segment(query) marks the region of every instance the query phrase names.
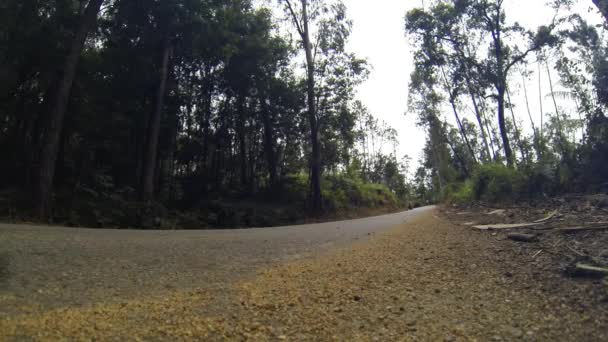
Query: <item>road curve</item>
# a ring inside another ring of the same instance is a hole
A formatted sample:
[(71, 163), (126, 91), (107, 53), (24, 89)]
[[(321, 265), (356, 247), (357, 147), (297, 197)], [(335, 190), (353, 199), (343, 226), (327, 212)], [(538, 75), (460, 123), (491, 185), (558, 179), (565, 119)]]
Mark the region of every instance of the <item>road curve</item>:
[(232, 280), (254, 273), (259, 268), (279, 262), (318, 254), (332, 248), (344, 246), (407, 221), (434, 208), (425, 207), (399, 213), (353, 220), (283, 227), (225, 230), (151, 231), (92, 229), (0, 224), (0, 309), (0, 318), (22, 313), (20, 307), (35, 305), (44, 309), (95, 303), (153, 294), (168, 290), (206, 287), (220, 289)]

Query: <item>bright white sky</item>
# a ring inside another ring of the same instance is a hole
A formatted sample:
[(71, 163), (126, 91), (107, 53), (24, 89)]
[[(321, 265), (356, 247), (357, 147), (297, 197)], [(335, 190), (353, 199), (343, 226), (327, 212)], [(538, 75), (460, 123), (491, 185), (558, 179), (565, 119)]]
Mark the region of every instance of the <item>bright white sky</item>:
[[(407, 10), (421, 6), (423, 0), (377, 0), (373, 1), (355, 0), (344, 0), (348, 10), (347, 15), (355, 22), (349, 45), (349, 51), (355, 52), (358, 56), (367, 58), (373, 68), (369, 80), (359, 88), (358, 97), (370, 110), (372, 114), (397, 129), (400, 135), (400, 155), (407, 154), (412, 158), (415, 165), (424, 145), (425, 137), (424, 131), (416, 125), (415, 113), (405, 115), (407, 108), (407, 97), (409, 76), (412, 70), (412, 61), (411, 50), (404, 32), (404, 17)], [(545, 6), (546, 0), (506, 0), (507, 18), (520, 22), (525, 27), (532, 28), (549, 23), (553, 15), (553, 10)], [(541, 112), (537, 109), (539, 102), (537, 76), (532, 74), (528, 88), (532, 112)], [(590, 0), (580, 0), (576, 11), (586, 17), (590, 17), (595, 22), (602, 22), (594, 8), (589, 14)], [(523, 103), (523, 93), (514, 89), (512, 95), (515, 99), (517, 120), (528, 120), (522, 104), (517, 107), (517, 103)], [(545, 100), (545, 108), (550, 106), (549, 100)], [(557, 75), (552, 80), (558, 82)], [(543, 84), (548, 84), (548, 80), (543, 80)], [(539, 115), (533, 119), (540, 121)], [(543, 90), (544, 94), (550, 92)]]

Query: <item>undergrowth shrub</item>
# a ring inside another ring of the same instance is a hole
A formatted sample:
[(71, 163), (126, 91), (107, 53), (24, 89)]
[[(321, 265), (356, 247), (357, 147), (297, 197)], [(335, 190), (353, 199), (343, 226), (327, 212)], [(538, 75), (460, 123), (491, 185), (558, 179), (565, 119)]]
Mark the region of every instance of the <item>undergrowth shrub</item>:
[(446, 191), (444, 195), (445, 200), (450, 203), (462, 204), (470, 202), (475, 199), (473, 184), (471, 180), (468, 180), (464, 182), (454, 183), (450, 183), (447, 187)]
[(348, 176), (346, 173), (339, 175), (333, 175), (325, 177), (322, 184), (322, 190), (324, 201), (324, 207), (328, 210), (338, 210), (361, 207), (373, 208), (383, 206), (391, 206), (395, 207), (399, 204), (396, 196), (386, 185), (366, 183), (357, 177)]
[(521, 197), (523, 186), (525, 180), (523, 175), (515, 169), (509, 168), (501, 164), (488, 164), (481, 165), (475, 170), (471, 179), (473, 195), (476, 200), (480, 200), (492, 202), (500, 202), (517, 200)]

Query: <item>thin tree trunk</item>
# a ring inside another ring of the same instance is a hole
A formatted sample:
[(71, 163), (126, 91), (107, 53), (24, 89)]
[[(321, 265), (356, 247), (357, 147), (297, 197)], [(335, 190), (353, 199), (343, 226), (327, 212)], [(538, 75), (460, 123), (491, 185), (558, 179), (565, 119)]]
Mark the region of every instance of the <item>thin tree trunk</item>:
[(155, 173), (157, 165), (158, 148), (158, 144), (160, 128), (161, 116), (164, 103), (168, 73), (169, 60), (171, 52), (171, 47), (167, 38), (163, 44), (162, 58), (159, 83), (157, 91), (155, 106), (150, 121), (149, 126), (147, 146), (143, 171), (142, 194), (142, 198), (144, 202), (149, 203), (154, 200), (154, 188)]
[(271, 118), (271, 114), (265, 99), (266, 98), (262, 97), (260, 99), (261, 112), (264, 129), (264, 149), (267, 160), (267, 164), (269, 176), (269, 182), (270, 188), (274, 190), (276, 185), (277, 177), (277, 166), (275, 150), (274, 145), (275, 143)]
[(584, 144), (586, 139), (585, 134), (584, 124), (584, 120), (581, 114), (581, 106), (577, 98), (575, 96), (574, 98), (575, 104), (577, 109), (577, 113), (579, 117), (581, 132), (581, 144)]
[(473, 105), (477, 122), (478, 122), (484, 145), (487, 155), (486, 161), (492, 159), (493, 153), (490, 148), (488, 141), (489, 132), (486, 133), (486, 126), (482, 120), (483, 114), (480, 110), (476, 97), (471, 87), (469, 85), (469, 91), (470, 95)]
[(51, 212), (51, 202), (53, 182), (55, 176), (57, 155), (68, 102), (80, 55), (85, 43), (86, 37), (88, 33), (94, 25), (101, 6), (104, 0), (91, 0), (88, 5), (81, 19), (77, 30), (72, 41), (69, 53), (64, 62), (63, 71), (51, 103), (46, 132), (40, 160), (39, 178), (36, 208), (37, 215), (43, 219), (48, 218)]
[(175, 117), (169, 128), (169, 143), (167, 148), (167, 152), (162, 167), (162, 183), (161, 198), (167, 201), (173, 199), (173, 189), (175, 170), (175, 156), (176, 144), (178, 129), (178, 119), (179, 118)]
[(511, 114), (513, 122), (513, 124), (515, 132), (515, 138), (519, 149), (522, 156), (522, 160), (527, 163), (527, 154), (525, 153), (525, 149), (521, 140), (521, 133), (517, 125), (517, 123), (513, 108), (513, 104), (511, 100), (510, 91), (509, 93), (508, 87), (506, 91), (507, 97), (507, 99), (509, 103), (509, 107)]
[(452, 89), (447, 79), (447, 78), (444, 70), (442, 66), (441, 70), (446, 88), (449, 94), (449, 100), (461, 135), (466, 144), (470, 154), (476, 164), (477, 163), (477, 159), (462, 123), (460, 119), (456, 105), (456, 99)]
[(237, 102), (238, 117), (236, 125), (237, 131), (237, 137), (239, 145), (239, 153), (240, 175), (240, 182), (242, 187), (244, 191), (248, 188), (248, 183), (247, 148), (245, 126), (245, 99), (244, 95), (239, 95)]
[(524, 95), (526, 104), (527, 111), (532, 129), (533, 129), (534, 144), (533, 144), (536, 151), (538, 161), (542, 158), (542, 153), (539, 144), (540, 143), (536, 126), (532, 117), (527, 91), (526, 83), (526, 79), (522, 73), (522, 82), (524, 91)]
[(449, 137), (446, 134), (445, 139), (448, 145), (454, 154), (454, 155), (460, 162), (462, 164), (465, 177), (469, 177), (470, 173), (465, 160), (455, 147)]
[(504, 65), (504, 58), (502, 48), (501, 33), (502, 35), (500, 18), (501, 9), (500, 2), (497, 5), (497, 13), (495, 25), (496, 32), (493, 32), (494, 44), (497, 72), (495, 84), (498, 96), (497, 100), (498, 104), (498, 119), (500, 134), (502, 139), (505, 156), (507, 162), (507, 166), (511, 168), (514, 167), (514, 160), (512, 151), (505, 122), (505, 95), (507, 84), (506, 73)]
[(206, 67), (205, 74), (206, 79), (205, 82), (207, 85), (203, 87), (203, 116), (202, 120), (203, 132), (203, 143), (202, 156), (201, 156), (203, 168), (203, 173), (208, 180), (208, 163), (207, 161), (209, 153), (210, 135), (210, 123), (212, 111), (212, 102), (213, 82), (208, 79), (211, 77), (210, 72), (210, 68)]
[(540, 136), (541, 140), (543, 140), (544, 132), (544, 112), (543, 107), (542, 90), (541, 75), (542, 77), (541, 68), (541, 62), (539, 59), (538, 64), (538, 84), (539, 96), (540, 116)]
[(552, 100), (554, 107), (556, 115), (556, 118), (558, 126), (559, 134), (560, 138), (563, 132), (561, 122), (559, 111), (554, 91), (552, 79), (549, 67), (547, 62), (545, 62), (546, 70), (548, 77), (551, 95)]
[(514, 167), (514, 160), (506, 126), (505, 119), (505, 89), (500, 86), (498, 90), (498, 119), (501, 138), (503, 143), (503, 147), (508, 167)]
[(307, 93), (308, 113), (310, 125), (311, 135), (312, 154), (311, 159), (311, 181), (312, 191), (311, 195), (312, 205), (312, 209), (315, 214), (319, 214), (322, 208), (321, 185), (321, 165), (320, 144), (318, 134), (318, 124), (316, 115), (315, 98), (314, 62), (312, 52), (312, 46), (310, 40), (310, 36), (307, 7), (307, 0), (301, 0), (302, 6), (302, 12), (303, 30), (302, 35), (306, 57), (307, 71)]
[(443, 166), (444, 162), (442, 159), (442, 154), (438, 146), (438, 140), (441, 136), (439, 124), (439, 120), (435, 117), (433, 117), (429, 127), (430, 131), (432, 149), (434, 150), (433, 154), (435, 162), (435, 167), (437, 171), (438, 180), (439, 184), (439, 193), (443, 195), (443, 190), (445, 187), (446, 180), (444, 179)]
[(481, 109), (480, 113), (484, 124), (485, 129), (487, 133), (490, 146), (491, 156), (490, 156), (493, 161), (497, 160), (497, 151), (501, 146), (495, 146), (495, 141), (498, 140), (495, 133), (492, 129), (491, 125), (487, 117), (486, 112), (486, 106), (485, 102), (481, 102)]
[[(465, 79), (467, 86), (468, 91), (472, 101), (477, 121), (478, 122), (483, 142), (487, 156), (487, 158), (482, 158), (486, 161), (490, 160), (494, 154), (490, 149), (490, 146), (488, 142), (488, 138), (490, 134), (489, 130), (486, 136), (486, 129), (482, 119), (483, 115), (479, 107), (476, 95), (478, 95), (474, 90), (473, 84), (471, 80), (471, 75), (469, 66), (467, 63), (465, 53), (460, 49), (459, 57), (461, 62), (464, 67), (465, 73)], [(467, 55), (471, 55), (470, 45), (468, 40), (465, 40), (464, 45)], [(464, 27), (464, 23), (460, 22)]]

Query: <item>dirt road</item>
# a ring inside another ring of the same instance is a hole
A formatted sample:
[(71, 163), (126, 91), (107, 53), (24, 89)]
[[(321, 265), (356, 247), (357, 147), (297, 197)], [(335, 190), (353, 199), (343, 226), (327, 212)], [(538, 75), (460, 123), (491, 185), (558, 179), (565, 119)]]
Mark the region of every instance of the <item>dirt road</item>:
[(571, 296), (544, 290), (542, 279), (532, 282), (524, 269), (519, 272), (505, 269), (504, 256), (483, 236), (455, 226), (437, 217), (433, 207), (414, 211), (366, 219), (283, 228), (219, 231), (121, 231), (0, 225), (0, 340), (55, 340), (59, 339), (144, 340), (439, 340), (606, 340), (608, 316), (605, 306), (580, 307), (580, 291)]
[[(86, 305), (103, 301), (149, 295), (172, 289), (183, 289), (220, 287), (237, 279), (251, 274), (257, 269), (280, 262), (317, 254), (337, 246), (348, 244), (396, 226), (431, 209), (421, 208), (414, 211), (347, 221), (284, 227), (236, 230), (160, 231), (88, 229), (0, 224), (0, 270), (0, 289), (4, 298), (22, 298), (48, 309), (77, 305)], [(0, 305), (0, 318), (22, 313), (16, 305)]]

